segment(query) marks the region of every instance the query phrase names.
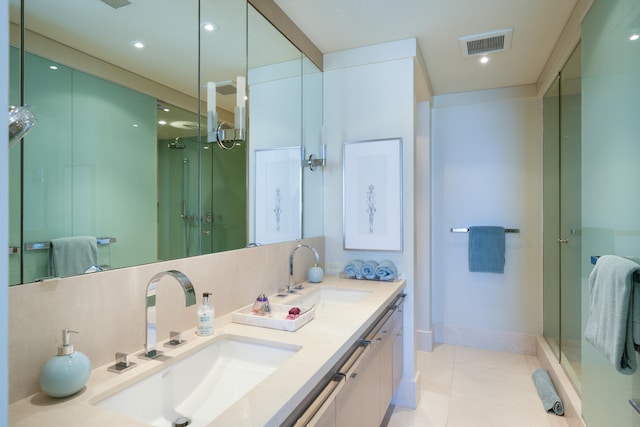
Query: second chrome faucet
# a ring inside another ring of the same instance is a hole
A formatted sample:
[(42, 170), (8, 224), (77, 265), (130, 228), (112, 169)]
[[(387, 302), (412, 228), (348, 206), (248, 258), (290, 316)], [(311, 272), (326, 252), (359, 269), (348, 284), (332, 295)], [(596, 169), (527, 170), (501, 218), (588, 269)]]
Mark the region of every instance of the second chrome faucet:
[[(297, 250), (302, 247), (306, 247), (308, 249), (312, 251), (315, 257), (315, 267), (317, 267), (320, 262), (320, 258), (318, 253), (316, 249), (306, 244), (299, 244), (291, 251), (289, 259), (289, 280), (288, 287), (286, 291), (288, 293), (295, 293), (295, 288), (302, 289), (302, 284), (296, 285), (293, 276), (294, 271), (293, 266), (294, 255)], [(278, 293), (281, 294), (281, 292)]]

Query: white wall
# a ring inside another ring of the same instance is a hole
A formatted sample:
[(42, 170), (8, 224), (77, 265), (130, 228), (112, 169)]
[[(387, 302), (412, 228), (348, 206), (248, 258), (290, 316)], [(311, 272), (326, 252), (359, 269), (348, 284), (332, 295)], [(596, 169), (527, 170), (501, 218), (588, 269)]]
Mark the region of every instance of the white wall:
[[(0, 425), (7, 425), (8, 383), (8, 354), (6, 350), (8, 346), (8, 267), (8, 257), (0, 257), (0, 306), (0, 348), (4, 349), (0, 353), (0, 415)], [(9, 242), (8, 235), (8, 188), (8, 141), (8, 124), (3, 120), (0, 124), (0, 148), (6, 155), (0, 155), (0, 247), (8, 247)], [(7, 88), (9, 83), (8, 75), (8, 0), (0, 0), (0, 57), (0, 86)], [(0, 94), (0, 105), (9, 105), (8, 92), (4, 89)]]
[[(535, 87), (529, 86), (440, 96), (434, 98), (432, 145), (432, 297), (433, 319), (436, 341), (499, 350), (533, 353), (535, 348), (533, 337), (542, 331), (542, 218), (541, 214), (542, 202), (542, 137), (541, 99), (535, 99)], [(468, 234), (450, 232), (451, 227), (466, 227), (474, 225), (496, 225), (520, 229), (520, 233), (506, 235), (506, 261), (504, 274), (468, 272)]]
[[(414, 364), (414, 256), (415, 252), (414, 235), (414, 116), (415, 112), (414, 89), (414, 59), (416, 52), (416, 41), (411, 39), (324, 55), (324, 134), (327, 147), (327, 165), (324, 169), (325, 190), (324, 195), (324, 224), (326, 251), (326, 264), (328, 272), (336, 274), (352, 259), (392, 260), (407, 280), (407, 300), (405, 304), (404, 327), (405, 366), (402, 384), (395, 402), (403, 406), (416, 407), (416, 382)], [(342, 160), (344, 143), (348, 142), (396, 137), (403, 138), (403, 200), (404, 248), (402, 252), (343, 251)]]

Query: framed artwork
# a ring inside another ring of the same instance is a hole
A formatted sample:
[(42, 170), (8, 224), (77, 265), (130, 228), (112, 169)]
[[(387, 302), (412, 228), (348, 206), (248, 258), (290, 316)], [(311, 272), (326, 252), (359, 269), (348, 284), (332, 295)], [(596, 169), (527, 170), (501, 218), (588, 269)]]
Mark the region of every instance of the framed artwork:
[(345, 250), (403, 251), (402, 183), (402, 138), (394, 138), (344, 143), (343, 162), (343, 229)]
[(302, 167), (301, 168), (302, 146), (255, 150), (255, 205), (254, 220), (255, 242), (265, 244), (300, 239), (302, 222), (301, 193)]

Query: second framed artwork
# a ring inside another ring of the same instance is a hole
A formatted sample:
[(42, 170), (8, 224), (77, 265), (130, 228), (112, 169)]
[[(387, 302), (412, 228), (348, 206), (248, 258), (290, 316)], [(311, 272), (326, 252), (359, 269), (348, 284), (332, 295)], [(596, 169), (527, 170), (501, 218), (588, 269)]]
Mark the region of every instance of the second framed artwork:
[(344, 143), (343, 151), (343, 229), (345, 250), (398, 251), (403, 251), (402, 192), (402, 138), (393, 138)]
[(302, 177), (301, 166), (302, 150), (301, 146), (255, 150), (255, 203), (254, 227), (255, 241), (261, 244), (280, 242), (290, 240), (296, 240), (301, 238), (301, 181)]

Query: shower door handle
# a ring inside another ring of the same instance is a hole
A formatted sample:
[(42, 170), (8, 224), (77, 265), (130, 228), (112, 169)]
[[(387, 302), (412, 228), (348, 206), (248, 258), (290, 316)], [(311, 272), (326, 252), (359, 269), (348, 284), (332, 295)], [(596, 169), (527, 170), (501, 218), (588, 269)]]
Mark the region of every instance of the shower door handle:
[(568, 244), (569, 243), (569, 239), (558, 239), (558, 241), (557, 239), (558, 243), (564, 244)]

